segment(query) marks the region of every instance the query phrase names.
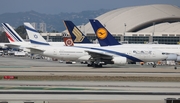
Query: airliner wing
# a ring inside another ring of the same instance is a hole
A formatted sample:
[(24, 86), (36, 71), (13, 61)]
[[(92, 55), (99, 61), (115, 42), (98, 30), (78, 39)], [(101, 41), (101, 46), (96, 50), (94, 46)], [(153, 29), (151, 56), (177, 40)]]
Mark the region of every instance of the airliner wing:
[(7, 46), (11, 48), (15, 48), (20, 47), (20, 45), (14, 44), (5, 44), (5, 46)]
[(28, 47), (26, 48), (31, 50), (31, 52), (36, 53), (41, 53), (45, 51), (45, 50), (33, 47)]
[(113, 56), (104, 52), (99, 52), (87, 50), (84, 51), (87, 52), (91, 57), (92, 58), (96, 58), (107, 59), (111, 59), (109, 60), (113, 59)]

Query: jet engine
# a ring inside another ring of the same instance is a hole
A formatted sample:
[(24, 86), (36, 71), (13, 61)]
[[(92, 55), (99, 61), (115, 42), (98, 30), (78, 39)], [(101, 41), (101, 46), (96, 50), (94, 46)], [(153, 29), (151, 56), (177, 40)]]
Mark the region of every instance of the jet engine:
[(176, 61), (179, 62), (180, 62), (180, 56), (177, 56)]
[(166, 60), (170, 60), (180, 62), (180, 56), (179, 56), (176, 54), (168, 54), (168, 58), (167, 56)]
[(78, 59), (78, 60), (83, 61), (88, 61), (90, 57), (89, 55), (84, 55), (86, 56), (83, 56), (79, 58)]
[(111, 60), (115, 63), (113, 64), (123, 65), (121, 64), (126, 64), (127, 62), (127, 58), (123, 57), (115, 57)]

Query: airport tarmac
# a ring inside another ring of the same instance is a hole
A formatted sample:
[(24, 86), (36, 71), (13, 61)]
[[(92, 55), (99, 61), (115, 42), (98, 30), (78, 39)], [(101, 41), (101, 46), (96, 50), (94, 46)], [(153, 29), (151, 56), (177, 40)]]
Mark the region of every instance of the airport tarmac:
[(23, 90), (30, 90), (28, 89), (37, 90), (41, 90), (46, 91), (44, 90), (57, 92), (60, 91), (69, 91), (69, 90), (73, 91), (77, 91), (96, 92), (102, 92), (106, 91), (117, 92), (128, 92), (126, 93), (133, 92), (141, 92), (145, 93), (149, 92), (160, 93), (175, 93), (180, 94), (179, 87), (180, 89), (180, 83), (178, 82), (134, 82), (114, 81), (14, 81), (10, 80), (6, 81), (5, 80), (1, 80), (0, 83), (0, 90)]
[[(17, 57), (5, 55), (4, 57), (0, 56), (0, 68), (21, 68), (38, 67), (57, 67), (55, 68), (60, 67), (77, 67), (75, 68), (82, 67), (87, 67), (87, 64), (79, 64), (81, 63), (71, 64), (59, 63), (58, 61), (54, 61), (43, 59), (32, 59), (28, 57)], [(168, 66), (166, 65), (162, 66), (160, 65), (155, 68), (153, 68), (152, 65), (146, 65), (142, 66), (140, 65), (136, 65), (126, 64), (128, 65), (123, 65), (119, 66), (115, 65), (107, 65), (103, 67), (104, 71), (106, 68), (119, 68), (117, 69), (126, 68), (133, 68), (135, 69), (140, 68), (144, 68), (142, 69), (147, 68), (152, 68), (152, 70), (156, 69), (157, 68), (165, 69), (169, 69), (170, 71), (174, 70), (174, 66)], [(180, 66), (178, 65), (176, 66), (180, 68)], [(93, 69), (93, 67), (89, 67), (92, 69)]]
[[(38, 80), (33, 81), (31, 80), (22, 80), (24, 79), (16, 80), (2, 79), (0, 82), (0, 99), (5, 101), (10, 100), (45, 100), (50, 102), (48, 103), (110, 103), (108, 102), (117, 103), (145, 103), (164, 103), (164, 99), (169, 98), (180, 98), (180, 92), (179, 90), (180, 86), (180, 82), (173, 82), (173, 79), (180, 80), (180, 69), (174, 70), (172, 66), (157, 66), (156, 68), (152, 68), (152, 66), (130, 65), (118, 66), (114, 66), (108, 65), (101, 68), (86, 67), (86, 64), (79, 64), (81, 63), (74, 64), (70, 64), (60, 63), (57, 61), (50, 61), (42, 59), (33, 59), (26, 57), (3, 56), (5, 57), (0, 57), (0, 76), (9, 75), (19, 76), (19, 78), (24, 77), (43, 76), (48, 78), (51, 77), (59, 77), (61, 78), (65, 76), (74, 78), (75, 76), (79, 76), (79, 78), (88, 77), (96, 77), (95, 79), (102, 77), (115, 77), (119, 78), (129, 77), (135, 78), (136, 77), (143, 78), (148, 77), (146, 78), (154, 77), (162, 79), (172, 78), (168, 81), (159, 82), (139, 81), (133, 81), (133, 78), (130, 82), (125, 81), (121, 81), (117, 80), (113, 81), (105, 79), (101, 81), (97, 81), (87, 80), (83, 81), (61, 80), (62, 81), (54, 79), (50, 81), (45, 79), (44, 81)], [(98, 92), (102, 92), (105, 94), (95, 94)], [(28, 92), (30, 91), (34, 91), (34, 94)], [(69, 92), (72, 94), (65, 94)], [(82, 95), (81, 93), (88, 93)], [(48, 94), (50, 91), (52, 94)], [(114, 92), (119, 94), (113, 94)], [(53, 94), (54, 93), (60, 93), (58, 94)], [(140, 94), (145, 93), (146, 95)], [(73, 93), (78, 93), (74, 95)]]
[[(157, 66), (157, 68), (153, 68), (149, 66), (144, 65), (144, 66), (132, 64), (128, 65), (120, 66), (112, 66), (111, 68), (111, 65), (105, 66), (103, 68), (99, 68), (87, 67), (86, 64), (79, 64), (81, 63), (72, 64), (58, 63), (58, 61), (50, 61), (42, 59), (33, 59), (26, 57), (20, 57), (8, 56), (4, 57), (0, 57), (0, 75), (2, 79), (3, 77), (1, 76), (8, 75), (18, 76), (19, 81), (20, 80), (26, 80), (25, 78), (28, 78), (27, 80), (31, 80), (33, 79), (29, 79), (31, 77), (40, 76), (45, 79), (39, 79), (42, 80), (93, 80), (106, 80), (111, 81), (109, 80), (122, 81), (128, 80), (133, 81), (151, 81), (153, 79), (159, 79), (156, 81), (180, 81), (180, 69), (175, 70), (175, 69), (170, 68), (173, 66)], [(122, 78), (127, 78), (128, 76), (128, 79), (124, 79)]]

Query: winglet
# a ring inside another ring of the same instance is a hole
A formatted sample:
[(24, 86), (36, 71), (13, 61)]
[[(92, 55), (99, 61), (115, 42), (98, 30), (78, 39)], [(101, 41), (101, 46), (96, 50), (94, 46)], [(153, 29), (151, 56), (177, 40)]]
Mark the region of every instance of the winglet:
[(10, 43), (15, 42), (25, 42), (13, 28), (7, 23), (2, 23), (2, 25), (5, 31), (7, 37)]
[(28, 35), (31, 43), (33, 44), (42, 45), (49, 45), (49, 43), (42, 37), (40, 33), (35, 30), (35, 29), (30, 23), (26, 22), (25, 21), (24, 25), (26, 29)]
[(74, 43), (93, 43), (88, 40), (90, 39), (87, 39), (85, 35), (75, 26), (73, 22), (66, 20), (63, 21), (66, 28), (71, 36), (72, 39)]
[(89, 20), (91, 24), (98, 39), (100, 45), (103, 46), (108, 46), (121, 45), (109, 32), (98, 20), (94, 19), (91, 19)]

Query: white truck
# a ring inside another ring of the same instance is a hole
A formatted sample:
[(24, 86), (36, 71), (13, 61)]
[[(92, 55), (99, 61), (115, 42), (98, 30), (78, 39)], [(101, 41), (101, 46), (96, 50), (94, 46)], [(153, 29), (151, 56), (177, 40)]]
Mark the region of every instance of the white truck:
[(14, 54), (14, 56), (22, 57), (27, 55), (26, 54), (24, 51), (15, 51)]

